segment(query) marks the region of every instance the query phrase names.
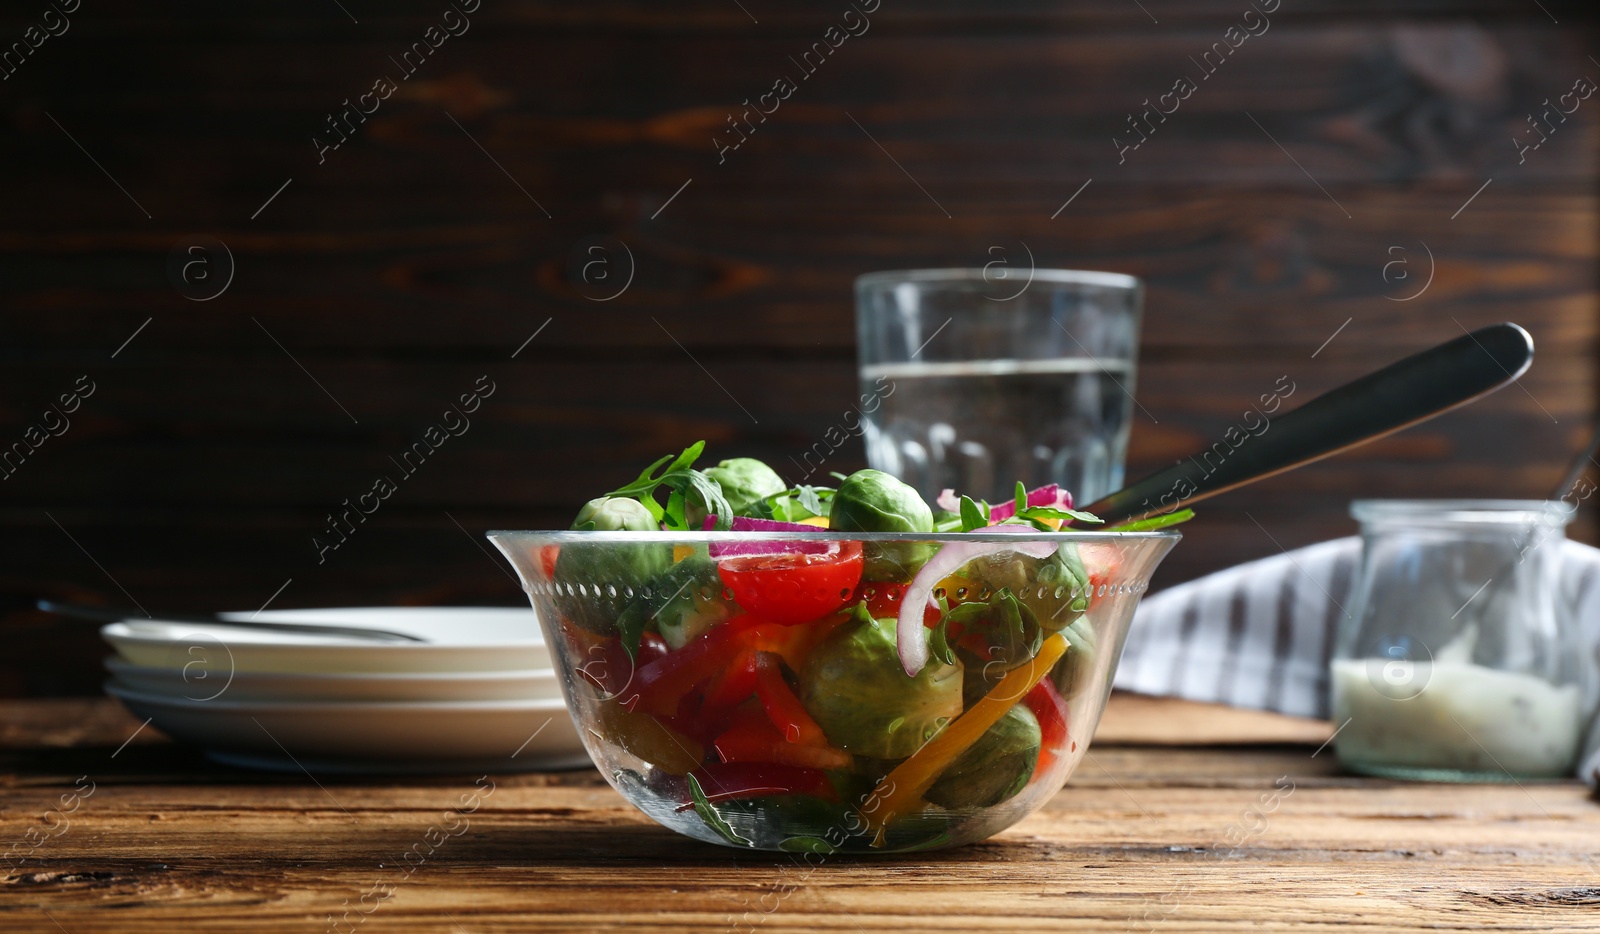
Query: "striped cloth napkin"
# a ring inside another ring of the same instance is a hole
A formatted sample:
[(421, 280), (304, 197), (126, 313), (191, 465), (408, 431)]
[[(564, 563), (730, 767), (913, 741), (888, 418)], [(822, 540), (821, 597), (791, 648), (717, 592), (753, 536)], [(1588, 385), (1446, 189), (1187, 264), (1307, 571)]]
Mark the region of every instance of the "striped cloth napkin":
[[(1140, 602), (1113, 685), (1118, 689), (1325, 719), (1330, 716), (1329, 663), (1335, 631), (1353, 601), (1361, 549), (1360, 538), (1350, 536), (1240, 565), (1152, 595)], [(1571, 611), (1595, 661), (1600, 667), (1600, 549), (1566, 540), (1563, 553), (1563, 599)], [(1600, 786), (1600, 716), (1590, 721), (1578, 774), (1592, 785)], [(1600, 684), (1587, 685), (1583, 709), (1593, 712), (1600, 698)]]

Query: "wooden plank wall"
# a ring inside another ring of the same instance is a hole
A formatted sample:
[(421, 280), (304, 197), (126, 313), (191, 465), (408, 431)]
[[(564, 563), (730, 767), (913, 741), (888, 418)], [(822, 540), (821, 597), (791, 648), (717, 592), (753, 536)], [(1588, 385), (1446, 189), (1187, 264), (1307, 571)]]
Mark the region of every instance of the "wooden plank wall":
[[(1108, 269), (1142, 275), (1150, 287), (1129, 473), (1151, 470), (1220, 437), (1256, 396), (1288, 376), (1299, 401), (1398, 356), (1499, 319), (1523, 322), (1539, 342), (1539, 361), (1518, 388), (1366, 449), (1207, 504), (1159, 584), (1352, 531), (1346, 505), (1355, 496), (1535, 496), (1552, 486), (1595, 418), (1597, 99), (1562, 98), (1579, 80), (1600, 81), (1595, 15), (1583, 3), (1177, 0), (1107, 3), (895, 3), (783, 5), (768, 0), (392, 3), (80, 3), (59, 36), (26, 31), (68, 0), (44, 0), (6, 13), (0, 44), (45, 36), (0, 66), (6, 185), (0, 227), (0, 444), (18, 442), (83, 375), (95, 386), (64, 428), (0, 482), (0, 593), (5, 601), (0, 693), (93, 692), (101, 647), (89, 628), (51, 622), (23, 608), (39, 594), (180, 609), (256, 607), (287, 582), (275, 605), (516, 601), (518, 593), (478, 540), (485, 528), (563, 526), (577, 504), (693, 438), (785, 465), (841, 419), (855, 393), (851, 279), (873, 269), (979, 264), (1024, 242), (1042, 266)], [(330, 511), (360, 494), (484, 375), (495, 387), (461, 436), (451, 438), (323, 564), (312, 543)], [(786, 75), (798, 86), (737, 150), (726, 119)], [(397, 86), (336, 150), (326, 120), (385, 76)], [(1126, 120), (1185, 77), (1196, 85), (1136, 150)], [(461, 24), (402, 82), (398, 58), (433, 27)], [(1236, 26), (1254, 29), (1207, 78), (1195, 61)], [(805, 79), (791, 57), (864, 21)], [(1528, 120), (1545, 102), (1576, 108), (1541, 145)], [(607, 245), (616, 279), (582, 282), (588, 246)], [(853, 441), (828, 466), (849, 471), (864, 462)], [(614, 300), (596, 302), (629, 270), (632, 284)]]

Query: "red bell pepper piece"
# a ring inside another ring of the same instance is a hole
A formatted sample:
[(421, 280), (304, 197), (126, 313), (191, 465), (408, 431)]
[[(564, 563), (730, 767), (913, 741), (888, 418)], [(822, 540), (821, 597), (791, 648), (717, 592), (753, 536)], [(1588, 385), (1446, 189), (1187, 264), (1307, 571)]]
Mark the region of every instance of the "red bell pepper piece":
[(784, 678), (777, 657), (769, 653), (760, 653), (757, 657), (756, 680), (756, 693), (771, 722), (788, 742), (814, 746), (826, 746), (828, 741), (823, 731), (806, 710)]
[(658, 634), (645, 632), (636, 658), (630, 659), (619, 638), (612, 638), (590, 645), (581, 664), (577, 666), (576, 672), (602, 692), (607, 697), (613, 697), (629, 691), (630, 683), (640, 668), (667, 655), (670, 649)]
[(1069, 713), (1066, 703), (1049, 679), (1045, 677), (1024, 696), (1023, 701), (1036, 718), (1041, 731), (1040, 757), (1030, 781), (1038, 778), (1050, 768), (1058, 757), (1067, 752)]
[(714, 718), (730, 712), (736, 707), (755, 693), (757, 674), (757, 651), (744, 647), (735, 656), (730, 666), (721, 673), (713, 677), (706, 690), (701, 710), (703, 716)]
[(670, 714), (658, 714), (654, 715), (657, 720), (675, 730), (694, 739), (704, 746), (709, 746), (718, 733), (723, 729), (728, 718), (728, 713), (712, 719), (701, 714), (701, 695), (697, 692), (692, 691), (680, 698), (676, 710)]
[(730, 625), (719, 625), (677, 650), (639, 667), (628, 690), (622, 700), (628, 708), (659, 715), (676, 715), (682, 701), (699, 685), (726, 669), (743, 646), (737, 636), (737, 630)]
[(730, 727), (714, 740), (713, 746), (723, 762), (769, 762), (816, 769), (836, 769), (848, 767), (851, 761), (849, 755), (833, 747), (804, 745), (787, 742), (778, 729), (769, 722), (764, 710), (758, 707), (741, 709)]
[[(837, 802), (838, 793), (822, 770), (762, 762), (709, 763), (693, 773), (710, 802), (781, 795), (802, 794)], [(679, 810), (686, 810), (693, 807), (692, 801), (680, 806)]]
[(1097, 593), (1100, 586), (1113, 582), (1120, 577), (1122, 570), (1122, 551), (1114, 546), (1086, 545), (1080, 547), (1080, 555), (1088, 572), (1088, 586), (1091, 597)]
[(553, 579), (555, 566), (559, 557), (560, 545), (547, 545), (540, 548), (539, 553), (540, 564), (546, 580)]
[(728, 623), (738, 631), (739, 637), (750, 648), (779, 655), (795, 671), (800, 671), (811, 651), (835, 628), (849, 618), (847, 614), (840, 613), (821, 618), (805, 625), (783, 625), (749, 615), (739, 617)]
[[(852, 602), (864, 598), (869, 612), (875, 618), (898, 618), (902, 600), (909, 583), (872, 582), (864, 582)], [(924, 610), (924, 625), (931, 628), (939, 622), (941, 614), (937, 607), (930, 603)], [(869, 589), (872, 593), (871, 597), (864, 596)]]

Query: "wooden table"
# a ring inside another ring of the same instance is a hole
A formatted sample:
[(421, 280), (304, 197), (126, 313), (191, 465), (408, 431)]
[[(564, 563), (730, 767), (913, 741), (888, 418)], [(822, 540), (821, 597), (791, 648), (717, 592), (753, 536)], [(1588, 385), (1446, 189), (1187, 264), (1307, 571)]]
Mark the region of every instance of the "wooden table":
[[(704, 932), (1128, 930), (1234, 930), (1262, 925), (1305, 928), (1597, 930), (1600, 921), (1600, 807), (1579, 782), (1464, 786), (1405, 784), (1342, 775), (1325, 742), (1328, 724), (1121, 695), (1114, 699), (1091, 754), (1068, 788), (1036, 815), (990, 841), (962, 849), (885, 859), (832, 858), (820, 863), (701, 845), (657, 827), (629, 806), (593, 772), (384, 781), (261, 775), (218, 768), (146, 728), (102, 700), (0, 703), (1, 844), (48, 838), (8, 874), (0, 862), (0, 931), (95, 932), (266, 931), (584, 931), (615, 927)], [(408, 872), (401, 857), (475, 789), (481, 796), (468, 826)], [(49, 815), (76, 786), (79, 796), (65, 817)]]

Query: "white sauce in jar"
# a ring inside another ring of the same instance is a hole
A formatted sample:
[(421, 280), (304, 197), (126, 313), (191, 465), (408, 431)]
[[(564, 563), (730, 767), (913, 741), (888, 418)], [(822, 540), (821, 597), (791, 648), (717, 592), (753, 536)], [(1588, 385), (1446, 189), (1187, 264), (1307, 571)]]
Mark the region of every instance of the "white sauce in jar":
[(1339, 758), (1357, 763), (1486, 772), (1510, 771), (1514, 776), (1549, 777), (1569, 774), (1576, 756), (1580, 714), (1580, 691), (1574, 686), (1555, 686), (1540, 678), (1466, 663), (1416, 663), (1414, 676), (1427, 687), (1415, 697), (1399, 700), (1372, 685), (1365, 660), (1340, 660), (1333, 663), (1334, 722), (1349, 722), (1336, 739)]
[(1555, 685), (1539, 677), (1470, 663), (1472, 635), (1440, 651), (1434, 662), (1399, 662), (1382, 659), (1342, 659), (1332, 662), (1332, 692), (1334, 723), (1348, 723), (1335, 738), (1338, 755), (1346, 763), (1505, 774), (1519, 777), (1556, 777), (1570, 774), (1576, 757), (1581, 724), (1580, 689), (1572, 685)]

